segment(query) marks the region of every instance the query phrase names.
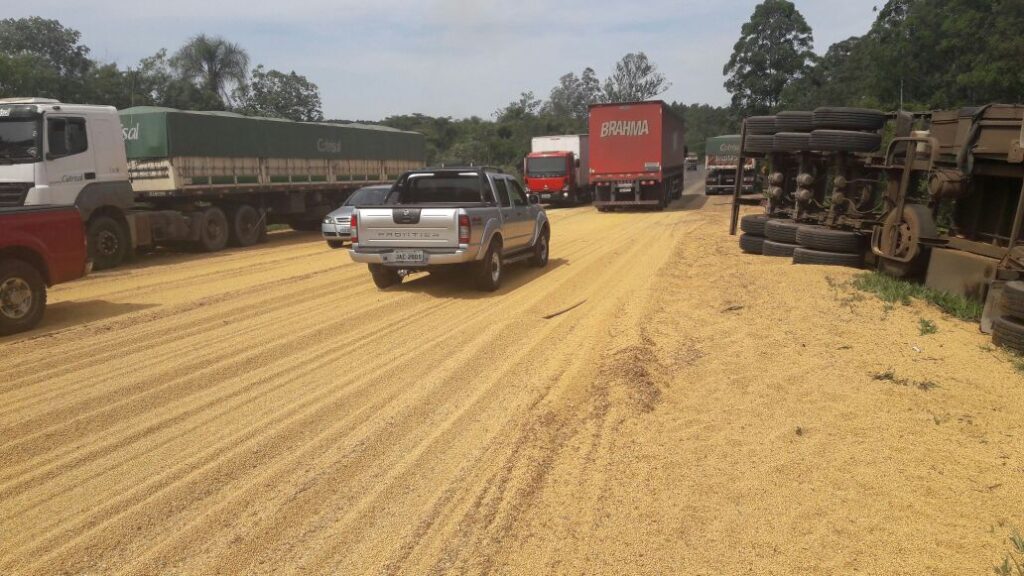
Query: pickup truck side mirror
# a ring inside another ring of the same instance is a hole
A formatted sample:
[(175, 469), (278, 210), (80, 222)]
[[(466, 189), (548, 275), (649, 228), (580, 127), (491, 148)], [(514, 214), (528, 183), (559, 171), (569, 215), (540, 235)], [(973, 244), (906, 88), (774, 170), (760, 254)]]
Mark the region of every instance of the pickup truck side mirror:
[(540, 203), (540, 199), (538, 195), (534, 194), (529, 194), (528, 196), (528, 200), (529, 204), (537, 205)]

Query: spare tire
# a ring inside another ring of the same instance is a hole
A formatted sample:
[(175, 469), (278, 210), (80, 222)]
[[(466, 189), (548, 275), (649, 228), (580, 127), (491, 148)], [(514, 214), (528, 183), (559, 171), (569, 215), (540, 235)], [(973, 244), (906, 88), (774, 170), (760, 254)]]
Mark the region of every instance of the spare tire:
[(881, 145), (882, 139), (878, 133), (872, 133), (841, 130), (816, 130), (810, 134), (810, 148), (817, 151), (858, 152), (870, 152), (877, 151)]
[(813, 129), (864, 130), (879, 130), (886, 124), (887, 116), (884, 112), (872, 109), (840, 107), (824, 107), (816, 109), (813, 113)]
[(797, 244), (796, 235), (800, 225), (792, 220), (772, 219), (767, 222), (765, 226), (765, 237), (772, 241), (790, 244)]
[(739, 244), (742, 251), (747, 253), (756, 254), (762, 254), (763, 248), (763, 244), (765, 241), (764, 237), (750, 234), (742, 234), (739, 238)]
[(862, 236), (854, 232), (830, 229), (822, 226), (810, 225), (803, 225), (798, 229), (796, 237), (797, 242), (800, 246), (816, 250), (856, 254), (862, 254), (864, 245)]
[(770, 153), (773, 149), (774, 137), (771, 135), (747, 135), (744, 141), (744, 152), (763, 153)]
[(758, 236), (765, 236), (765, 224), (770, 218), (770, 216), (766, 214), (752, 214), (741, 217), (740, 228), (745, 233)]
[(752, 116), (745, 119), (746, 132), (747, 136), (754, 135), (771, 135), (775, 134), (777, 130), (776, 125), (776, 116)]
[(789, 132), (781, 132), (774, 135), (773, 140), (773, 151), (780, 152), (797, 152), (811, 150), (811, 137), (809, 133)]
[(763, 255), (767, 256), (788, 257), (792, 257), (795, 249), (799, 247), (799, 245), (772, 241), (770, 240), (765, 240), (763, 247)]
[(811, 132), (814, 128), (814, 117), (813, 112), (801, 111), (786, 111), (777, 113), (775, 122), (777, 132)]
[(858, 268), (862, 266), (864, 261), (864, 255), (815, 250), (800, 247), (794, 250), (793, 261), (796, 264), (805, 264), (834, 265)]
[(1001, 308), (1004, 315), (1011, 318), (1024, 322), (1024, 281), (1012, 281), (1005, 284), (1002, 291)]

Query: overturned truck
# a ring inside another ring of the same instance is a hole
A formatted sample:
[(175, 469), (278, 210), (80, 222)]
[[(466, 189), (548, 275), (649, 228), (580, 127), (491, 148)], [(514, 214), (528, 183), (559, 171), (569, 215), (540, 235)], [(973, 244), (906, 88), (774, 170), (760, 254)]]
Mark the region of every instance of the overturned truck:
[(997, 331), (997, 339), (1007, 340), (1007, 329), (1018, 335), (1024, 348), (1024, 322), (1006, 328), (1005, 301), (1017, 298), (1018, 280), (1024, 278), (1024, 250), (1021, 246), (1024, 208), (1024, 105), (992, 105), (926, 113), (892, 112), (847, 108), (822, 108), (812, 112), (783, 112), (773, 116), (750, 117), (744, 121), (742, 156), (765, 158), (769, 165), (768, 188), (757, 202), (766, 205), (766, 213), (738, 218), (740, 205), (752, 202), (735, 186), (731, 233), (742, 227), (741, 244), (746, 251), (772, 255), (790, 255), (798, 262), (873, 266), (893, 276), (919, 276), (931, 287), (987, 302), (982, 329)]

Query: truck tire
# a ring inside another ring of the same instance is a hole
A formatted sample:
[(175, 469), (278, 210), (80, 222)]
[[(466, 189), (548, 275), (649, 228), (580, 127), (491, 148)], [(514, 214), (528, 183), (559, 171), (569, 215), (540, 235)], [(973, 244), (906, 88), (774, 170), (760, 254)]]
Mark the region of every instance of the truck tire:
[(93, 261), (95, 271), (112, 268), (119, 265), (126, 259), (130, 246), (130, 239), (126, 227), (120, 222), (109, 216), (98, 216), (90, 221), (88, 228), (88, 249), (90, 257)]
[(32, 329), (41, 321), (45, 309), (47, 297), (46, 285), (39, 271), (33, 266), (21, 260), (11, 259), (0, 262), (0, 337)]
[(744, 152), (763, 153), (768, 153), (772, 152), (774, 141), (774, 136), (770, 135), (747, 135), (744, 144)]
[(993, 335), (992, 340), (995, 345), (1009, 349), (1019, 353), (1024, 353), (1024, 324), (1007, 317), (1001, 317), (994, 320), (993, 325)]
[(541, 268), (546, 266), (549, 260), (550, 232), (548, 226), (545, 225), (537, 241), (534, 246), (533, 254), (529, 262), (531, 266)]
[(222, 250), (227, 246), (229, 234), (228, 220), (223, 210), (215, 206), (211, 206), (204, 210), (200, 219), (200, 228), (198, 245), (201, 250), (207, 252), (214, 252)]
[(780, 152), (799, 152), (811, 149), (811, 134), (794, 132), (781, 132), (774, 135), (773, 144), (773, 151)]
[(764, 240), (762, 254), (766, 256), (781, 257), (792, 257), (795, 249), (800, 247), (795, 244), (783, 243), (770, 240)]
[(402, 283), (402, 277), (397, 269), (391, 268), (378, 264), (369, 264), (368, 268), (374, 283), (379, 289), (384, 289)]
[(745, 121), (748, 140), (750, 135), (771, 135), (775, 134), (777, 130), (776, 125), (776, 116), (753, 116), (747, 118)]
[(1017, 321), (1024, 322), (1024, 281), (1012, 281), (1006, 283), (1003, 288), (1001, 304), (1001, 308), (1004, 315)]
[(759, 255), (763, 254), (763, 246), (766, 239), (762, 236), (746, 233), (739, 236), (739, 244), (742, 251), (746, 253)]
[(242, 204), (232, 208), (228, 213), (230, 228), (229, 243), (234, 246), (247, 247), (258, 243), (262, 234), (261, 228), (265, 227), (265, 221), (255, 207), (247, 204)]
[(805, 111), (783, 111), (775, 115), (775, 122), (777, 133), (790, 132), (810, 132), (814, 130), (814, 117), (813, 112)]
[(835, 107), (823, 107), (816, 109), (813, 113), (813, 125), (815, 130), (822, 129), (851, 130), (879, 130), (886, 124), (887, 116), (883, 111), (861, 108)]
[(775, 219), (771, 219), (766, 222), (765, 227), (765, 237), (770, 240), (788, 244), (797, 244), (797, 232), (800, 226), (799, 224), (791, 220)]
[(806, 248), (799, 247), (794, 250), (793, 257), (793, 264), (800, 264), (836, 265), (859, 268), (863, 265), (864, 259), (863, 255), (814, 250)]
[(871, 133), (841, 130), (829, 130), (819, 129), (811, 133), (810, 140), (810, 149), (817, 151), (858, 152), (874, 152), (880, 148), (882, 140), (880, 135), (876, 133)]
[(494, 239), (490, 243), (483, 259), (476, 263), (476, 268), (474, 276), (475, 284), (478, 290), (492, 292), (496, 290), (500, 287), (503, 274), (504, 263), (502, 253), (502, 244), (500, 239)]
[(740, 223), (740, 229), (744, 232), (751, 235), (761, 236), (765, 236), (765, 227), (767, 222), (771, 218), (766, 214), (750, 214), (742, 217)]
[(863, 239), (858, 233), (847, 231), (830, 229), (822, 226), (810, 225), (803, 225), (798, 228), (796, 237), (797, 243), (803, 247), (818, 250), (856, 254), (862, 254), (864, 247)]

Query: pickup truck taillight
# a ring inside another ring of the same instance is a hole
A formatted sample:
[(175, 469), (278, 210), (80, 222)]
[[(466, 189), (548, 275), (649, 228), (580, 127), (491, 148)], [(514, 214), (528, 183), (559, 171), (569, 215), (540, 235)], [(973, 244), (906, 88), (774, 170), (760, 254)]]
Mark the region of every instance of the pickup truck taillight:
[(471, 228), (469, 216), (465, 214), (460, 214), (458, 218), (458, 242), (461, 244), (467, 244), (470, 242)]
[(353, 212), (350, 218), (350, 241), (354, 244), (358, 242), (357, 219), (357, 214)]

